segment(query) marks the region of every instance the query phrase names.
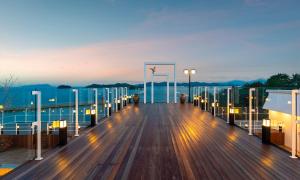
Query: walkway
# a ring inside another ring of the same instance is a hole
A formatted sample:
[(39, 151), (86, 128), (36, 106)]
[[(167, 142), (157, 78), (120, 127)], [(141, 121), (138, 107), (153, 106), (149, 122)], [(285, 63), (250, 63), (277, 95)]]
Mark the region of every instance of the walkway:
[(300, 161), (289, 158), (289, 154), (271, 145), (263, 145), (257, 137), (248, 136), (246, 131), (227, 125), (222, 119), (214, 119), (209, 113), (205, 113), (191, 105), (169, 104), (155, 104), (153, 105), (140, 105), (139, 107), (129, 106), (120, 113), (116, 113), (100, 125), (94, 128), (40, 162), (31, 161), (20, 167), (4, 178), (9, 179), (13, 178), (30, 179), (97, 179), (101, 178), (106, 179), (199, 179), (300, 179)]

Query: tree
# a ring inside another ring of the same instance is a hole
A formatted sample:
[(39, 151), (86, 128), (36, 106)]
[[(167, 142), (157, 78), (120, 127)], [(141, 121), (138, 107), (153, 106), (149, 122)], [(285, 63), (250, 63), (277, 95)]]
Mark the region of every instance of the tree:
[(292, 81), (288, 74), (283, 74), (279, 73), (281, 74), (274, 75), (269, 78), (266, 83), (266, 86), (269, 87), (291, 87), (292, 85)]
[(300, 88), (300, 74), (293, 74), (292, 77), (292, 79), (291, 79), (293, 87), (298, 88)]
[(0, 82), (0, 87), (2, 90), (2, 99), (0, 99), (0, 103), (3, 103), (4, 107), (6, 107), (10, 105), (11, 104), (10, 91), (10, 90), (12, 87), (17, 81), (17, 79), (12, 75), (9, 76), (9, 77), (3, 80), (3, 82)]
[(265, 84), (259, 81), (255, 81), (257, 82), (250, 83), (246, 83), (244, 86), (244, 87), (253, 88), (260, 87), (264, 87), (265, 85)]

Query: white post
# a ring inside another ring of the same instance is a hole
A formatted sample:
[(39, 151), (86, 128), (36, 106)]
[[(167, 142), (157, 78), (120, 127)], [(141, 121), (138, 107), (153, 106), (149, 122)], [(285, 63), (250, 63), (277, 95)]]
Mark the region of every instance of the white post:
[(109, 107), (110, 101), (110, 97), (109, 92), (110, 94), (109, 89), (110, 88), (106, 88), (107, 94), (107, 117), (109, 117)]
[(177, 103), (177, 86), (176, 73), (176, 64), (174, 64), (174, 103)]
[[(95, 114), (96, 112), (95, 116), (96, 120), (96, 124), (98, 124), (98, 89), (97, 88), (93, 88), (93, 90), (95, 94), (94, 97), (95, 95), (94, 103), (95, 101)], [(85, 112), (84, 113), (85, 115)]]
[(255, 88), (250, 88), (249, 91), (249, 126), (248, 124), (249, 130), (249, 135), (253, 135), (252, 132), (253, 131), (252, 128), (253, 130), (252, 126), (253, 124), (252, 119), (253, 115), (252, 117), (253, 109), (253, 103), (252, 105), (253, 97), (253, 93), (255, 92)]
[(4, 128), (3, 124), (0, 124), (0, 135), (2, 135), (2, 129)]
[(201, 107), (201, 103), (200, 99), (201, 93), (201, 87), (198, 87), (198, 95), (197, 93), (198, 99), (198, 107)]
[(2, 110), (2, 124), (0, 125), (4, 126), (4, 110)]
[(293, 158), (297, 158), (296, 153), (297, 155), (297, 94), (299, 94), (299, 90), (292, 90), (292, 114), (291, 118), (292, 126), (292, 155), (289, 157)]
[(147, 73), (146, 69), (147, 67), (145, 63), (144, 66), (144, 104), (148, 103), (147, 102), (146, 98), (147, 94), (147, 90), (146, 87), (147, 89), (146, 83), (147, 77)]
[(217, 102), (216, 97), (217, 93), (217, 89), (218, 88), (214, 87), (214, 115), (216, 118), (216, 114)]
[(230, 102), (231, 96), (231, 92), (232, 88), (227, 88), (227, 123), (229, 123), (229, 116), (230, 106), (231, 100)]
[(128, 104), (127, 101), (128, 101), (127, 96), (128, 98), (128, 89), (129, 88), (125, 87), (125, 98), (126, 104)]
[(154, 102), (154, 74), (152, 74), (151, 81), (151, 104), (155, 103)]
[(116, 112), (118, 112), (118, 90), (119, 89), (115, 88), (115, 102)]
[(169, 88), (170, 90), (169, 85), (169, 75), (167, 75), (167, 103), (168, 105), (170, 101), (169, 98), (170, 100), (169, 93)]
[(32, 91), (32, 95), (35, 95), (37, 98), (36, 107), (37, 105), (37, 113), (36, 111), (37, 119), (37, 124), (36, 122), (37, 128), (37, 158), (36, 156), (35, 160), (42, 160), (43, 158), (41, 156), (41, 92), (39, 91)]
[(73, 89), (73, 91), (75, 95), (75, 136), (79, 136), (78, 129), (79, 129), (78, 120), (78, 89)]
[(124, 90), (122, 86), (121, 89), (121, 95), (120, 99), (121, 105), (121, 110), (123, 107), (123, 102)]
[(207, 95), (208, 87), (205, 87), (205, 104), (204, 102), (205, 106), (204, 110), (207, 111), (207, 105), (208, 101), (207, 103), (208, 99), (207, 101)]

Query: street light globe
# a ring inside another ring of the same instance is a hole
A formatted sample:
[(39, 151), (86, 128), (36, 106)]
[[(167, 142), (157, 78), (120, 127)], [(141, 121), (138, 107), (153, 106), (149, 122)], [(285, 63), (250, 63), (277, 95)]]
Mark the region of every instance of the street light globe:
[(188, 75), (189, 74), (189, 70), (187, 69), (185, 69), (184, 72), (184, 74)]
[(194, 69), (192, 69), (191, 72), (191, 74), (196, 74), (196, 70)]

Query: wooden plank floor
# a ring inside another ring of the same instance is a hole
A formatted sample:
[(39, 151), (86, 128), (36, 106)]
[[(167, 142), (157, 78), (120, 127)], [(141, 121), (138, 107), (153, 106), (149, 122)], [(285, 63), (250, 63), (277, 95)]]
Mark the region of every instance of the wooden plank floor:
[(100, 125), (83, 134), (63, 148), (57, 150), (40, 162), (31, 161), (20, 167), (3, 179), (125, 179), (207, 179), (300, 179), (300, 161), (289, 158), (289, 154), (271, 145), (262, 145), (259, 139), (252, 136), (248, 136), (246, 132), (236, 127), (230, 127), (222, 120), (213, 118), (209, 113), (205, 113), (190, 105), (168, 104), (156, 104), (152, 105), (141, 105), (137, 107), (131, 106), (119, 113), (115, 114)]

